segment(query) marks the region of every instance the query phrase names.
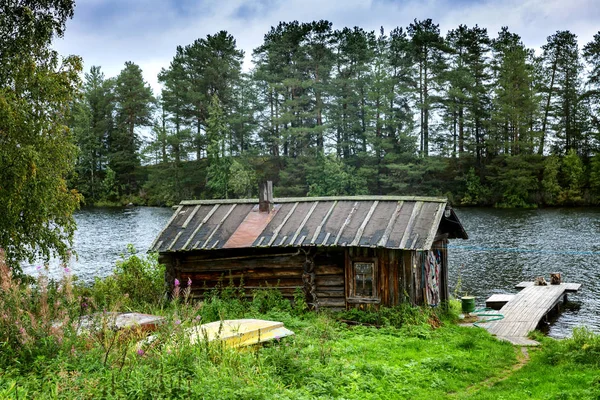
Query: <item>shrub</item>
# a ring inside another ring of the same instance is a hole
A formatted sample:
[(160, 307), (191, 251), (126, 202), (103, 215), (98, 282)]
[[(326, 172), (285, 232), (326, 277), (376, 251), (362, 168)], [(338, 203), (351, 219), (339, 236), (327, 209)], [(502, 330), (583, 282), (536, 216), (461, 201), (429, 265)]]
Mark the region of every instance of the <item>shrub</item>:
[(121, 256), (121, 260), (117, 261), (113, 274), (103, 279), (96, 278), (91, 293), (97, 306), (108, 309), (119, 303), (125, 306), (140, 306), (157, 304), (165, 298), (166, 287), (164, 276), (165, 270), (164, 265), (159, 264), (156, 253), (143, 256), (138, 256), (133, 246), (128, 244), (127, 254)]

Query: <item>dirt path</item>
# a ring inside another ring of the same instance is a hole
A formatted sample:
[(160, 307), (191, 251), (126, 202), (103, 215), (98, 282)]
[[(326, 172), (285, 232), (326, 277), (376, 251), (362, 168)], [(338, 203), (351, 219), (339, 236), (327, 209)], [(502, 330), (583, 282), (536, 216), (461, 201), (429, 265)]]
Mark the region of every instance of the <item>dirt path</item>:
[(485, 380), (472, 385), (466, 388), (464, 392), (458, 393), (454, 393), (449, 397), (455, 397), (460, 394), (469, 396), (474, 394), (483, 389), (492, 387), (492, 386), (509, 378), (514, 373), (526, 365), (530, 358), (529, 352), (527, 347), (515, 347), (515, 351), (517, 359), (517, 363), (511, 366), (512, 367), (503, 371), (498, 375), (491, 377)]

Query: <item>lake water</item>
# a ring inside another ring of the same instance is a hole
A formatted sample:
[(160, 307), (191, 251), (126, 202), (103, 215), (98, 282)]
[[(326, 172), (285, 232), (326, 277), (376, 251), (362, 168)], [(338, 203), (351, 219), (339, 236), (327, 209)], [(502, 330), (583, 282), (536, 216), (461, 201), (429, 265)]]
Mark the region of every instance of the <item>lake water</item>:
[[(461, 293), (476, 296), (478, 305), (483, 306), (486, 298), (495, 293), (515, 293), (514, 285), (521, 281), (533, 280), (535, 276), (545, 276), (548, 281), (550, 272), (561, 272), (565, 281), (584, 284), (579, 294), (568, 295), (575, 306), (564, 311), (550, 328), (549, 334), (554, 337), (563, 337), (570, 334), (573, 326), (585, 325), (600, 333), (600, 209), (502, 210), (469, 208), (456, 210), (469, 236), (469, 240), (452, 239), (449, 260), (450, 292), (454, 291), (460, 278)], [(128, 243), (133, 244), (138, 251), (145, 252), (173, 213), (171, 208), (128, 207), (124, 208), (98, 208), (81, 210), (76, 215), (78, 227), (75, 237), (74, 248), (79, 257), (69, 265), (75, 274), (85, 281), (92, 281), (95, 276), (102, 277), (111, 273), (115, 262), (126, 249)], [(35, 275), (35, 266), (25, 266), (24, 271)], [(59, 271), (59, 267), (54, 264), (53, 269)]]

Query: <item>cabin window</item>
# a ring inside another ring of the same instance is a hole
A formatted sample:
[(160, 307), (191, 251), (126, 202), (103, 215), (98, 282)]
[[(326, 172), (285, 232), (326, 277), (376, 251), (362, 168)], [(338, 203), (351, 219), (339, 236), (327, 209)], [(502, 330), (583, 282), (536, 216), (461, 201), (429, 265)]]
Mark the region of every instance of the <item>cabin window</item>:
[(350, 296), (358, 300), (377, 299), (377, 292), (376, 277), (377, 267), (376, 262), (372, 261), (352, 261), (352, 280)]

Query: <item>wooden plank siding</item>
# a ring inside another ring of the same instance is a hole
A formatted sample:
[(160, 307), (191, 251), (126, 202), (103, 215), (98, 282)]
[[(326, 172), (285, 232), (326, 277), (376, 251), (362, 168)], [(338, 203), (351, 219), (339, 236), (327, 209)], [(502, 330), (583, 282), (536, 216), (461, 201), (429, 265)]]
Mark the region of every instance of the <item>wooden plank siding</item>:
[[(197, 298), (201, 298), (210, 290), (217, 286), (224, 287), (231, 284), (237, 287), (243, 284), (247, 296), (252, 296), (252, 291), (267, 288), (277, 288), (288, 299), (293, 300), (295, 291), (304, 287), (302, 276), (304, 271), (303, 266), (308, 256), (314, 263), (316, 294), (319, 306), (337, 308), (362, 307), (367, 304), (371, 307), (377, 308), (381, 305), (394, 306), (406, 301), (418, 306), (425, 303), (422, 269), (422, 261), (427, 252), (411, 251), (397, 249), (354, 247), (328, 247), (274, 248), (259, 248), (223, 249), (209, 251), (194, 251), (175, 253), (160, 253), (159, 261), (166, 265), (166, 279), (171, 285), (176, 277), (184, 287), (189, 277), (192, 282), (192, 295)], [(349, 298), (353, 269), (352, 264), (355, 261), (375, 262), (376, 266), (375, 287), (376, 298), (361, 299)], [(433, 249), (442, 251), (442, 272), (440, 276), (441, 301), (448, 299), (447, 252), (447, 239), (443, 238), (434, 242)]]

